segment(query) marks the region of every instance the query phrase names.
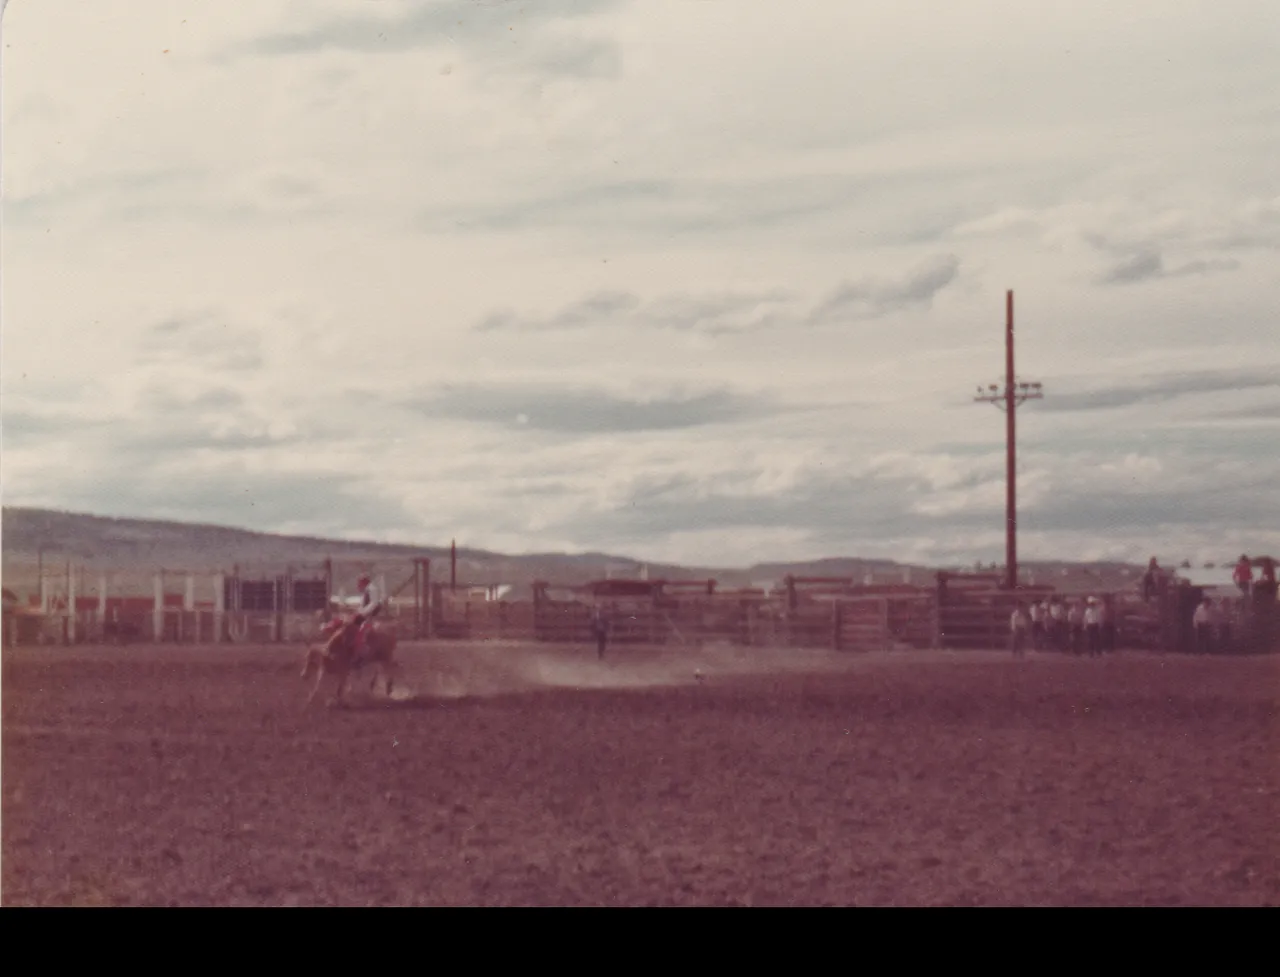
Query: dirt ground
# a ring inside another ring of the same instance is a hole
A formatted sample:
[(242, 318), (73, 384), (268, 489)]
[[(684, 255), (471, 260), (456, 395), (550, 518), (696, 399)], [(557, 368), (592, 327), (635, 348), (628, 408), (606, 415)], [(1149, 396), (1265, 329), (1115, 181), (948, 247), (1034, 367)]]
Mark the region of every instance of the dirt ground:
[(1126, 655), (1095, 660), (988, 652), (831, 653), (728, 649), (613, 649), (602, 664), (591, 649), (493, 643), (403, 646), (403, 674), (391, 698), (362, 693), (345, 708), (306, 707), (299, 647), (31, 648), (5, 651), (2, 667), (3, 905), (1147, 905), (1275, 905), (1280, 902), (1280, 745), (1276, 733), (1280, 659)]

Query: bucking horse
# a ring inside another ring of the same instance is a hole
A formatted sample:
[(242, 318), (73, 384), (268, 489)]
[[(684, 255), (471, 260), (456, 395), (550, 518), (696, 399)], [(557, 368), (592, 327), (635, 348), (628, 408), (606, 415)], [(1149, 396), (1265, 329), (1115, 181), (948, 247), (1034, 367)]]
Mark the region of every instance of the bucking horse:
[(385, 681), (385, 694), (390, 696), (398, 666), (393, 657), (398, 638), (395, 631), (373, 627), (366, 633), (362, 653), (356, 651), (356, 624), (336, 617), (321, 627), (322, 644), (308, 646), (301, 676), (305, 679), (315, 672), (316, 682), (307, 701), (309, 705), (318, 693), (326, 675), (336, 675), (339, 681), (332, 705), (340, 704), (351, 674), (371, 665), (375, 669), (369, 690), (375, 690), (380, 677)]

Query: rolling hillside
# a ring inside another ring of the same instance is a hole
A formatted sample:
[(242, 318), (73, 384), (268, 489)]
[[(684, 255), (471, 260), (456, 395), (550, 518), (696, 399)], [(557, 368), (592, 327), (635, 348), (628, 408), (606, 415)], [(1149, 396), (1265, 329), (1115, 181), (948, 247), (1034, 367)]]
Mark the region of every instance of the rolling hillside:
[[(263, 573), (280, 572), (287, 566), (317, 565), (329, 558), (337, 565), (374, 567), (386, 571), (406, 571), (412, 557), (431, 557), (434, 579), (446, 579), (449, 571), (449, 546), (438, 543), (417, 546), (278, 535), (210, 525), (107, 517), (32, 508), (6, 507), (2, 510), (2, 546), (5, 584), (12, 589), (24, 589), (35, 580), (37, 563), (53, 566), (77, 565), (92, 570), (133, 573), (141, 579), (157, 569), (210, 573), (235, 568)], [(645, 564), (628, 557), (601, 553), (508, 555), (458, 547), (458, 582), (526, 584), (539, 579), (572, 585), (609, 576), (636, 576)], [(814, 561), (761, 563), (748, 568), (684, 567), (649, 563), (646, 569), (650, 578), (701, 579), (713, 577), (726, 587), (757, 585), (791, 574), (802, 576), (866, 577), (928, 585), (935, 570), (883, 560), (832, 558)], [(1024, 568), (1040, 583), (1051, 583), (1063, 590), (1116, 589), (1133, 585), (1142, 569), (1122, 564), (1025, 563)]]

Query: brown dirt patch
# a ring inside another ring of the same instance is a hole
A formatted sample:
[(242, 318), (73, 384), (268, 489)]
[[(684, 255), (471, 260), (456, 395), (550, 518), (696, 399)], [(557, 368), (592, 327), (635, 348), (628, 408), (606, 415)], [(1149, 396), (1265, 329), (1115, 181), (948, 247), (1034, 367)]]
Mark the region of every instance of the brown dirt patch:
[(272, 647), (18, 649), (5, 652), (3, 671), (3, 901), (5, 905), (771, 904), (1274, 905), (1280, 901), (1280, 788), (1276, 693), (1280, 659), (1123, 656), (1096, 661), (1044, 655), (1016, 661), (997, 653), (902, 653), (861, 655), (721, 649), (690, 651), (621, 648), (599, 665), (592, 649), (496, 645), (407, 646), (402, 652), (408, 689), (391, 701), (366, 695), (347, 709), (304, 708), (299, 649)]

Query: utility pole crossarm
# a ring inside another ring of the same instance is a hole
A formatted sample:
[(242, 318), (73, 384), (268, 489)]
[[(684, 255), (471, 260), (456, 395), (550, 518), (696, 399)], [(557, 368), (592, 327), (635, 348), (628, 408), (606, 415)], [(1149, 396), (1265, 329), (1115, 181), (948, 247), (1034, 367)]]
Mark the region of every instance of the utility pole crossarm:
[[(980, 385), (974, 398), (974, 402), (982, 402), (991, 403), (1003, 410), (1007, 407), (1008, 392), (994, 383), (985, 390)], [(1043, 399), (1043, 392), (1042, 385), (1038, 382), (1020, 382), (1015, 385), (1014, 398), (1015, 406), (1021, 405), (1024, 401)]]

